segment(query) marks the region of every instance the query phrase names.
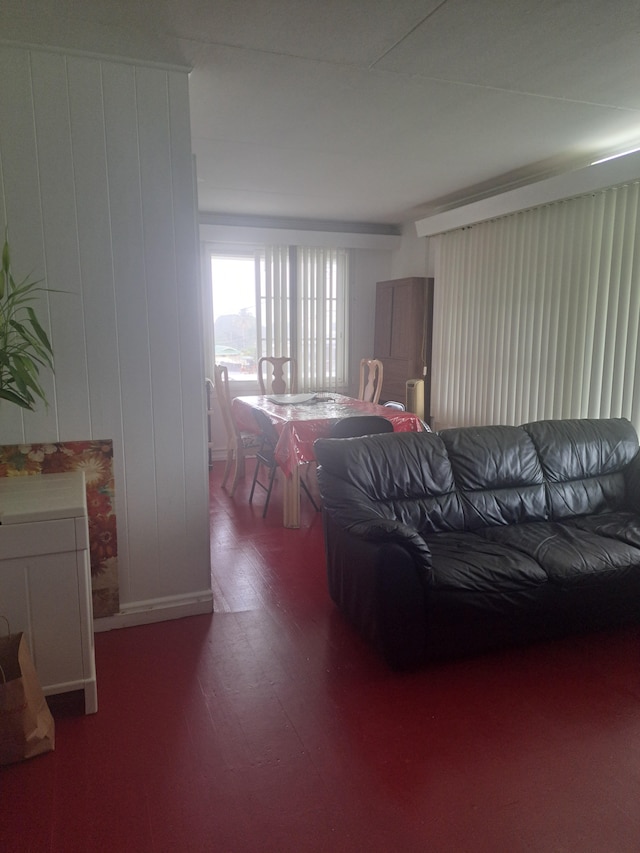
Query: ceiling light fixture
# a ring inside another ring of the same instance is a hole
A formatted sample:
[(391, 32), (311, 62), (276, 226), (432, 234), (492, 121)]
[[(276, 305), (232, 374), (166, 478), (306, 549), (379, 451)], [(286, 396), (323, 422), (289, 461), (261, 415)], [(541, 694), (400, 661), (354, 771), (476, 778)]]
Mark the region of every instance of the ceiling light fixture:
[(590, 165), (593, 166), (615, 159), (629, 155), (640, 151), (640, 147), (636, 147), (636, 148), (629, 150), (616, 154), (611, 155), (604, 157), (592, 162)]

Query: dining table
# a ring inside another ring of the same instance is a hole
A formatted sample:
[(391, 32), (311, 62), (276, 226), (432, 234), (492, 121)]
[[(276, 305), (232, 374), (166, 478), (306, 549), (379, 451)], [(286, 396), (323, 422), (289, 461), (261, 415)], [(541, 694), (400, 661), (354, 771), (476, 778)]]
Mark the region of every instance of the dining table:
[(287, 528), (300, 528), (300, 468), (308, 463), (315, 462), (314, 443), (316, 439), (330, 436), (333, 425), (343, 418), (361, 415), (376, 415), (386, 418), (392, 423), (395, 432), (422, 431), (428, 428), (416, 414), (333, 393), (327, 394), (303, 395), (275, 395), (239, 396), (232, 400), (232, 414), (240, 431), (259, 432), (254, 411), (259, 410), (265, 413), (277, 429), (279, 437), (275, 450), (275, 457), (284, 479), (283, 504), (283, 525)]

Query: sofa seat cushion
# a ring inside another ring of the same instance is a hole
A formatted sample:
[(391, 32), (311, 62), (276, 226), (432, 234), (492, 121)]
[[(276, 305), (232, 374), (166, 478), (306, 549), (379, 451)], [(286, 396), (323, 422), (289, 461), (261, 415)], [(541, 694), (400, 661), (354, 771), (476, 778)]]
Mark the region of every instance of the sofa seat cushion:
[(604, 513), (591, 516), (586, 516), (565, 520), (564, 524), (605, 537), (615, 539), (640, 548), (640, 517), (634, 513), (621, 511), (621, 512)]
[(491, 542), (473, 533), (454, 532), (434, 535), (426, 539), (432, 556), (432, 588), (440, 590), (454, 590), (463, 592), (504, 595), (530, 589), (547, 583), (547, 575), (534, 559), (510, 547), (497, 542)]
[(600, 583), (613, 575), (631, 571), (640, 572), (640, 548), (623, 541), (585, 529), (581, 529), (572, 524), (553, 522), (539, 522), (537, 523), (487, 528), (480, 532), (487, 540), (513, 549), (535, 560), (545, 572), (550, 583), (565, 587)]

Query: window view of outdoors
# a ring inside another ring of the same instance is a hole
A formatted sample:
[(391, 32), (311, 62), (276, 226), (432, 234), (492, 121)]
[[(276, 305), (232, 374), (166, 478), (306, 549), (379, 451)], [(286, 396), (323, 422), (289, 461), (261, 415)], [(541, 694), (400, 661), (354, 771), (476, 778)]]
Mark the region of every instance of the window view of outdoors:
[(255, 297), (256, 292), (255, 275), (255, 261), (253, 257), (212, 257), (212, 294), (214, 319), (215, 359), (216, 364), (227, 366), (230, 380), (239, 381), (257, 380), (257, 343)]

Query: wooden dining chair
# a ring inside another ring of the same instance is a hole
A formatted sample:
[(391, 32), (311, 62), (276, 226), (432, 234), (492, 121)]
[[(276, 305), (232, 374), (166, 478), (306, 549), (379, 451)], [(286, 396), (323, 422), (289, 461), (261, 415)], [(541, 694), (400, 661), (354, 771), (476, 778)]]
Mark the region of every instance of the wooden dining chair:
[(214, 385), (227, 437), (227, 450), (226, 463), (221, 486), (225, 488), (232, 467), (235, 463), (233, 479), (230, 493), (233, 497), (239, 481), (245, 474), (245, 457), (250, 456), (255, 456), (260, 447), (260, 436), (256, 433), (246, 432), (239, 429), (233, 416), (227, 367), (215, 365), (214, 370)]
[[(267, 491), (262, 516), (265, 519), (268, 508), (278, 466), (275, 455), (275, 451), (279, 436), (276, 428), (266, 413), (258, 409), (254, 409), (254, 414), (260, 433), (260, 447), (256, 455), (256, 464), (248, 503), (252, 503), (256, 485)], [(305, 482), (301, 478), (300, 485), (317, 512), (319, 509)], [(259, 476), (261, 467), (265, 468), (268, 473), (268, 479), (266, 484), (260, 481)]]
[[(258, 378), (261, 394), (274, 394), (295, 393), (297, 386), (297, 367), (295, 359), (288, 357), (261, 357), (258, 362)], [(284, 372), (288, 371), (288, 384)]]
[(358, 395), (358, 399), (368, 402), (378, 403), (382, 387), (383, 375), (383, 363), (377, 359), (361, 359), (360, 366), (360, 382)]

